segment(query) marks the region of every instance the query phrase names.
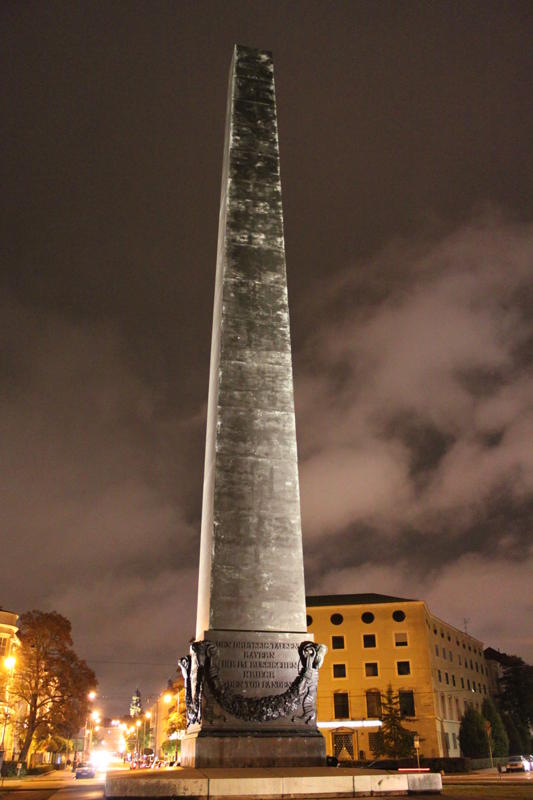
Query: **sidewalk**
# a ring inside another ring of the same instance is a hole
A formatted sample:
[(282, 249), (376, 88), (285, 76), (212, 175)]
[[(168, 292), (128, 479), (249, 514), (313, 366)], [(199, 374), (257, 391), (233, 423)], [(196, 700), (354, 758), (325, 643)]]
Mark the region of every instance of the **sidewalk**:
[(8, 788), (9, 790), (20, 788), (37, 782), (43, 784), (43, 788), (53, 784), (57, 784), (61, 787), (75, 780), (75, 775), (69, 768), (64, 770), (52, 770), (48, 773), (37, 775), (28, 775), (21, 777), (6, 777), (0, 779), (0, 788), (4, 789)]

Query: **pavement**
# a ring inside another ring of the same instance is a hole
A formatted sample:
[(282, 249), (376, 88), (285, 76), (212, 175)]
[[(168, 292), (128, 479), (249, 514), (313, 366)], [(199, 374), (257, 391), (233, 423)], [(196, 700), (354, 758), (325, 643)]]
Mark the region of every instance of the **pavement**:
[(489, 785), (497, 784), (508, 785), (516, 784), (533, 786), (533, 772), (526, 772), (498, 773), (497, 768), (490, 768), (482, 770), (475, 771), (468, 773), (460, 773), (443, 775), (443, 785), (458, 784), (466, 784)]

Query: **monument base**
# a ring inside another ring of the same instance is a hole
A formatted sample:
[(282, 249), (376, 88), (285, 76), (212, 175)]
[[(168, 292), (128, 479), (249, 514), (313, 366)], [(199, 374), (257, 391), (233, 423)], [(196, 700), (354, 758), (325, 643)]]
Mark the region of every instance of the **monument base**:
[(442, 790), (442, 779), (440, 773), (401, 774), (397, 773), (380, 774), (372, 770), (336, 768), (286, 768), (271, 769), (196, 769), (180, 768), (169, 770), (142, 770), (130, 772), (107, 772), (104, 795), (109, 800), (140, 800), (145, 797), (154, 800), (175, 800), (182, 797), (199, 800), (266, 800), (318, 800), (322, 798), (386, 797), (391, 796), (440, 794)]
[(205, 768), (216, 767), (239, 768), (262, 767), (305, 767), (326, 766), (325, 742), (324, 738), (319, 732), (315, 735), (299, 735), (289, 734), (285, 731), (235, 732), (224, 731), (217, 735), (210, 731), (185, 736), (181, 742), (181, 766), (186, 767)]

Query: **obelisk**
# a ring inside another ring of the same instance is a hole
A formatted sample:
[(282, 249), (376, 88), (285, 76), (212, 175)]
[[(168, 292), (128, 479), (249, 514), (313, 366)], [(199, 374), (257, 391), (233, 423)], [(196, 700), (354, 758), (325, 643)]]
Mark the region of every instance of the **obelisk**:
[(182, 746), (182, 766), (267, 766), (324, 764), (324, 741), (316, 726), (316, 683), (323, 652), (307, 634), (293, 388), (273, 61), (270, 52), (235, 46), (230, 73), (223, 164), (211, 356), (202, 516), (196, 641), (181, 665), (186, 680), (188, 727)]

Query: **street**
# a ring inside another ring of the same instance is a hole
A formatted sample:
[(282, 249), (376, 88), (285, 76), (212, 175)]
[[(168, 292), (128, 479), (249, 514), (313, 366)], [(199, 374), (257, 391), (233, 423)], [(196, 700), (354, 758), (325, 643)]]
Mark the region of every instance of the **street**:
[(69, 770), (60, 772), (54, 771), (43, 776), (21, 780), (4, 779), (4, 785), (0, 787), (0, 800), (48, 800), (52, 798), (56, 800), (100, 800), (103, 796), (103, 791), (105, 776), (100, 775), (93, 779), (76, 780), (73, 773)]

